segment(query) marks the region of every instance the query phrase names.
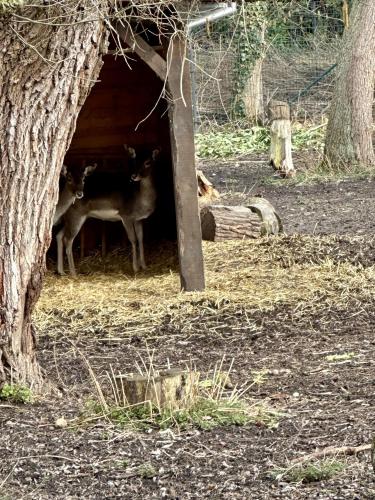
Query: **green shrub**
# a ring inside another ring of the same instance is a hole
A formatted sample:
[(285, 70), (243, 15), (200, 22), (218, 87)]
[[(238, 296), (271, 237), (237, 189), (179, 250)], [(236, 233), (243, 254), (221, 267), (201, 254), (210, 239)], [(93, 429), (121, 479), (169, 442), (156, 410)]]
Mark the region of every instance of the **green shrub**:
[(26, 403), (31, 402), (32, 398), (32, 394), (31, 390), (27, 387), (21, 385), (15, 384), (5, 384), (0, 391), (0, 400), (5, 400), (10, 401), (16, 403)]

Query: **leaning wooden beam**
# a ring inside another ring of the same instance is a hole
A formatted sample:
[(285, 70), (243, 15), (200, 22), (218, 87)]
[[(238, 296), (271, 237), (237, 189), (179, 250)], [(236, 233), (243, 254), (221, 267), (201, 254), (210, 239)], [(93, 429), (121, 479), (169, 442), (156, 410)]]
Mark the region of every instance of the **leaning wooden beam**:
[(154, 71), (161, 80), (165, 81), (167, 76), (167, 63), (140, 35), (134, 34), (131, 30), (119, 25), (117, 28), (117, 32), (120, 38)]
[(192, 113), (190, 78), (189, 68), (185, 57), (186, 53), (185, 41), (177, 36), (171, 38), (168, 53), (168, 87), (172, 100), (169, 110), (172, 158), (173, 162), (174, 186), (181, 283), (182, 289), (186, 291), (203, 290), (205, 286), (201, 231), (198, 203), (198, 188), (195, 167), (195, 156)]

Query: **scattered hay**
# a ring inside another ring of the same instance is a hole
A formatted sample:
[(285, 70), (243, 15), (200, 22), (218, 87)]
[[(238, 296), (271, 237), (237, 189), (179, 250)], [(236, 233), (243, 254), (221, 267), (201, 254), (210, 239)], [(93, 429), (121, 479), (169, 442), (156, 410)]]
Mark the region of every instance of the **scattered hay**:
[[(255, 311), (270, 311), (283, 304), (293, 305), (296, 312), (300, 315), (304, 308), (342, 306), (354, 300), (371, 302), (374, 298), (374, 260), (375, 239), (360, 237), (341, 237), (284, 236), (250, 241), (231, 241), (218, 243), (204, 242), (207, 287), (204, 293), (181, 293), (174, 244), (165, 244), (160, 252), (149, 257), (149, 271), (136, 276), (131, 274), (129, 257), (120, 252), (109, 255), (104, 263), (96, 257), (85, 259), (81, 266), (81, 272), (90, 268), (92, 274), (80, 274), (77, 279), (66, 277), (62, 278), (48, 273), (42, 295), (37, 305), (34, 319), (40, 335), (64, 335), (77, 337), (90, 334), (96, 337), (152, 336), (160, 333), (162, 327), (176, 323), (183, 328), (188, 328), (190, 323), (215, 318), (214, 332), (218, 327), (218, 318), (224, 326), (227, 318), (240, 315), (246, 320)], [(107, 273), (100, 271), (104, 267)]]

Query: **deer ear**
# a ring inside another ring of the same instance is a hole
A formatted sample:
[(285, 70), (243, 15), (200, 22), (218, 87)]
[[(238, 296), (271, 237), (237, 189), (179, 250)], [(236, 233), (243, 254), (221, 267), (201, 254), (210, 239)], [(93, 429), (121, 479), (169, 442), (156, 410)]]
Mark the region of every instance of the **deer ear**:
[(86, 167), (85, 167), (84, 171), (84, 175), (86, 176), (91, 174), (96, 168), (97, 167), (97, 163), (94, 164)]
[(63, 165), (61, 170), (60, 175), (65, 177), (67, 174), (68, 169), (66, 165)]
[(152, 151), (152, 159), (155, 160), (156, 160), (159, 155), (160, 155), (161, 149), (160, 147), (157, 148)]
[(129, 145), (123, 144), (124, 148), (132, 159), (136, 158), (136, 153), (134, 148), (127, 146)]

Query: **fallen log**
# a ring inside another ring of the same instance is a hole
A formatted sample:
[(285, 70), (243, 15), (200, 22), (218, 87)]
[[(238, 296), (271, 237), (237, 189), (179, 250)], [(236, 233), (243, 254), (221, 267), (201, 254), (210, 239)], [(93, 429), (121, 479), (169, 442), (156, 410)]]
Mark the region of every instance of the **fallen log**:
[(137, 405), (145, 403), (151, 404), (159, 409), (166, 408), (172, 409), (189, 407), (194, 401), (197, 395), (199, 377), (199, 373), (194, 371), (183, 371), (176, 369), (171, 369), (158, 372), (153, 375), (148, 376), (138, 375), (119, 375), (115, 377), (118, 393), (124, 397), (126, 403), (130, 405)]
[(270, 203), (263, 198), (256, 197), (249, 200), (249, 206), (234, 206), (212, 205), (206, 206), (201, 209), (201, 218), (202, 236), (203, 240), (212, 241), (222, 241), (236, 239), (254, 239), (266, 235), (282, 233), (282, 225), (279, 217)]
[(221, 241), (231, 239), (259, 238), (261, 230), (261, 221), (258, 215), (252, 212), (249, 208), (240, 206), (231, 206), (211, 205), (204, 207), (201, 211), (201, 216), (202, 238), (209, 241)]

